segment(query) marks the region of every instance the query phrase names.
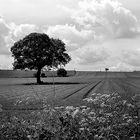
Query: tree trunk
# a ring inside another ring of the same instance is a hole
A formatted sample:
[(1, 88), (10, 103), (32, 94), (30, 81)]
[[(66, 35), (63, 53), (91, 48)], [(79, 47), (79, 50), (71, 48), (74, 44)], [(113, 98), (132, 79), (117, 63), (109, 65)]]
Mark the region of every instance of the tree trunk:
[(40, 79), (41, 72), (41, 68), (38, 68), (37, 73), (37, 83), (40, 84), (41, 84), (41, 77)]

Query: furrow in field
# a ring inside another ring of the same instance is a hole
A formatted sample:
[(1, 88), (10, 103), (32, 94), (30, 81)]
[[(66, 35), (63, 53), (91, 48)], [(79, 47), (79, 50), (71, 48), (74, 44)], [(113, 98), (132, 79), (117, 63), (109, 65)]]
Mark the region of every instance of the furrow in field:
[(122, 94), (126, 93), (127, 90), (128, 92), (129, 88), (129, 87), (126, 83), (126, 81), (122, 80), (118, 79), (120, 80), (118, 80), (113, 83), (116, 88), (118, 93)]
[(94, 88), (102, 82), (103, 81), (100, 81), (98, 82), (93, 86), (83, 95), (83, 99), (87, 98), (87, 97)]
[[(54, 94), (55, 94), (55, 98), (57, 98), (57, 99), (59, 98), (60, 99), (60, 98), (62, 99), (64, 95), (68, 94), (68, 96), (71, 91), (74, 91), (77, 90), (77, 85), (71, 85), (71, 87), (62, 87), (58, 89), (56, 87), (55, 89), (52, 88), (52, 90), (49, 92), (49, 96), (47, 95), (47, 98), (54, 98)], [(78, 85), (78, 89), (79, 89), (79, 86), (80, 86), (81, 89), (81, 86), (83, 86), (83, 84), (82, 85), (81, 84), (80, 85)], [(44, 95), (46, 97), (45, 94)], [(54, 93), (54, 92), (56, 92)], [(85, 84), (84, 84), (85, 85)]]
[(113, 79), (109, 78), (105, 78), (102, 82), (102, 84), (100, 84), (100, 86), (93, 92), (104, 94), (104, 93), (108, 93), (109, 94), (117, 91), (117, 90), (114, 78)]
[(140, 87), (136, 86), (136, 83), (135, 85), (131, 83), (127, 82), (125, 82), (131, 86), (140, 90)]
[(123, 90), (121, 88), (116, 82), (116, 80), (112, 79), (111, 78), (110, 83), (111, 93), (115, 93), (114, 92), (118, 93)]
[(118, 92), (122, 99), (128, 100), (132, 98), (131, 97), (135, 94), (136, 89), (135, 88), (131, 88), (133, 87), (126, 82), (128, 82), (127, 79), (124, 79), (120, 80), (120, 79), (116, 81), (116, 83), (119, 88), (117, 88), (118, 90)]
[(68, 95), (63, 98), (64, 101), (66, 99), (78, 92), (91, 85), (91, 83), (89, 84), (87, 84), (80, 88)]
[(125, 83), (129, 88), (129, 92), (126, 92), (130, 95), (128, 96), (134, 96), (135, 94), (139, 94), (140, 92), (140, 87), (137, 86), (131, 83), (127, 82)]

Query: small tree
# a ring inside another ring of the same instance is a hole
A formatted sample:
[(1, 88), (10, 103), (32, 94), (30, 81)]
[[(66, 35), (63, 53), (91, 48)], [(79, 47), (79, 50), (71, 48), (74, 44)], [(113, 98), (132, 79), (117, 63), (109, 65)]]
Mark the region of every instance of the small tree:
[(61, 68), (57, 70), (57, 76), (62, 77), (66, 77), (67, 75), (67, 71), (63, 68)]
[(65, 54), (66, 48), (65, 50), (65, 45), (61, 40), (57, 39), (50, 39), (46, 34), (42, 33), (32, 33), (23, 38), (23, 39), (16, 42), (14, 44), (11, 48), (12, 56), (14, 57), (14, 61), (13, 65), (14, 69), (23, 69), (27, 68), (32, 69), (36, 69), (37, 71), (37, 83), (41, 84), (40, 74), (41, 76), (41, 70), (44, 66), (51, 67), (58, 67), (58, 65), (64, 65), (68, 63), (71, 59), (69, 55), (66, 52)]
[(109, 72), (109, 68), (105, 68), (106, 73), (108, 70)]

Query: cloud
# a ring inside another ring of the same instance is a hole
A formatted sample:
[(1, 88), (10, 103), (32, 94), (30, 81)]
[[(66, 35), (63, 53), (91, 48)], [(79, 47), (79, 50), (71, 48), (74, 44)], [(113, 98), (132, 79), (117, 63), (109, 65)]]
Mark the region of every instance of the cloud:
[(135, 67), (140, 67), (140, 49), (135, 49), (137, 50), (124, 50), (122, 53), (122, 61), (125, 63)]
[(10, 57), (12, 56), (7, 55), (3, 54), (5, 55), (0, 54), (0, 69), (10, 69), (14, 66), (12, 66), (13, 60), (14, 59)]
[(33, 32), (39, 32), (40, 31), (38, 26), (33, 24), (24, 24), (16, 25), (15, 23), (11, 23), (10, 25), (11, 29), (11, 35), (13, 39), (13, 40), (17, 41), (17, 40), (21, 39), (27, 35)]
[[(76, 9), (70, 9), (67, 7), (62, 7), (64, 11), (68, 12), (71, 15), (72, 23), (68, 25), (58, 25), (49, 27), (47, 33), (54, 37), (59, 37), (62, 39), (70, 46), (68, 50), (74, 51), (73, 52), (72, 56), (79, 65), (96, 65), (113, 67), (119, 70), (122, 66), (122, 70), (131, 66), (123, 60), (125, 58), (121, 55), (121, 51), (124, 47), (128, 51), (131, 47), (129, 43), (132, 43), (137, 36), (138, 39), (140, 34), (139, 25), (139, 21), (135, 15), (128, 9), (124, 7), (121, 3), (115, 0), (84, 0), (79, 2), (79, 7)], [(135, 42), (132, 47), (137, 48), (137, 44)], [(132, 61), (132, 63), (137, 59), (138, 55)], [(116, 65), (113, 63), (116, 62)]]
[(76, 53), (78, 63), (82, 65), (93, 65), (101, 63), (106, 60), (108, 59), (109, 55), (105, 49), (101, 47), (102, 48), (96, 47), (94, 47), (90, 45), (88, 46), (86, 46), (82, 48), (78, 48), (80, 49), (76, 50), (75, 55)]
[(13, 44), (15, 42), (24, 37), (28, 34), (32, 32), (38, 32), (40, 31), (38, 26), (31, 24), (23, 24), (17, 25), (14, 23), (6, 23), (6, 20), (5, 22), (4, 18), (0, 18), (0, 54), (5, 55), (10, 55), (10, 48)]
[(126, 64), (127, 63), (120, 62), (115, 65), (108, 68), (112, 71), (132, 71), (136, 68), (134, 66)]
[(75, 50), (81, 47), (87, 43), (92, 40), (94, 40), (94, 31), (87, 30), (83, 29), (78, 30), (75, 25), (71, 25), (65, 24), (67, 25), (62, 25), (50, 26), (46, 32), (47, 32), (47, 33), (50, 37), (59, 38), (63, 40), (67, 45), (68, 46), (68, 50), (71, 51)]
[[(26, 3), (29, 9), (25, 11), (21, 9), (21, 13), (23, 12), (20, 23), (19, 21), (15, 22), (18, 19), (13, 20), (9, 19), (9, 22), (7, 22), (2, 18), (0, 18), (0, 54), (6, 55), (10, 54), (9, 50), (15, 41), (17, 41), (32, 32), (43, 32), (47, 33), (50, 37), (59, 38), (66, 43), (66, 48), (73, 59), (69, 66), (73, 66), (74, 65), (85, 70), (84, 65), (87, 69), (89, 68), (98, 69), (100, 66), (101, 68), (108, 67), (118, 70), (121, 69), (139, 67), (140, 63), (139, 61), (140, 57), (139, 48), (140, 31), (139, 20), (130, 10), (124, 7), (121, 3), (116, 0), (77, 0), (74, 4), (74, 0), (71, 1), (65, 0), (58, 2), (58, 0), (54, 0), (53, 2), (47, 1), (49, 2), (43, 1), (42, 10), (38, 13), (35, 12), (36, 7), (38, 7), (39, 1), (35, 2), (35, 8), (32, 4), (33, 0), (29, 2), (26, 0), (19, 7), (26, 7)], [(30, 5), (32, 10), (28, 18), (33, 17), (29, 20), (22, 17), (26, 15), (26, 14), (30, 8)], [(46, 18), (44, 18), (44, 13), (48, 13), (47, 12), (52, 14), (47, 14)], [(17, 13), (17, 9), (14, 9), (14, 13)], [(46, 9), (46, 3), (48, 8), (48, 12)], [(54, 4), (54, 10), (51, 9)], [(35, 15), (35, 17), (32, 16)]]
[(37, 26), (32, 24), (23, 24), (17, 25), (14, 23), (8, 23), (3, 19), (5, 18), (0, 18), (0, 68), (8, 69), (13, 67), (12, 66), (13, 58), (11, 58), (11, 54), (10, 49), (13, 44), (20, 39), (22, 39), (24, 37), (28, 34), (32, 32), (39, 32), (43, 31)]
[(101, 35), (105, 37), (106, 38), (132, 38), (138, 35), (139, 34), (138, 27), (138, 21), (135, 15), (133, 15), (131, 11), (123, 7), (122, 4), (117, 1), (111, 0), (85, 0), (79, 2), (79, 9), (70, 11), (72, 12), (72, 17), (75, 21), (78, 24), (83, 28), (91, 30), (94, 30), (96, 35)]
[(7, 48), (6, 47), (7, 42), (6, 44), (6, 38), (8, 35), (10, 31), (10, 29), (8, 25), (8, 23), (7, 25), (3, 18), (0, 18), (0, 54), (9, 54), (9, 52)]

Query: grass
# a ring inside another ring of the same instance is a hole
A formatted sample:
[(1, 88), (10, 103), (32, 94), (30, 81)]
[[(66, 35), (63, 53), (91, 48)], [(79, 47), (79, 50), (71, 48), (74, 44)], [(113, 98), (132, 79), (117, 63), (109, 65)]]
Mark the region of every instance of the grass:
[(0, 104), (1, 102), (0, 111), (0, 140), (25, 140), (46, 140), (44, 139), (53, 140), (73, 140), (71, 139), (78, 140), (102, 140), (111, 140), (140, 139), (140, 113), (139, 109), (140, 95), (139, 97), (140, 88), (139, 84), (140, 82), (139, 75), (134, 77), (131, 73), (126, 75), (125, 73), (101, 73), (97, 73), (93, 75), (84, 73), (84, 76), (80, 76), (68, 77), (63, 78), (55, 77), (55, 100), (54, 97), (54, 86), (52, 83), (52, 78), (46, 78), (42, 79), (48, 84), (39, 85), (33, 84), (36, 80), (32, 78), (21, 78), (23, 79), (16, 78), (0, 79)]

